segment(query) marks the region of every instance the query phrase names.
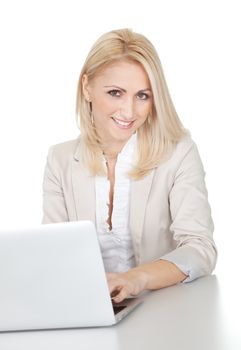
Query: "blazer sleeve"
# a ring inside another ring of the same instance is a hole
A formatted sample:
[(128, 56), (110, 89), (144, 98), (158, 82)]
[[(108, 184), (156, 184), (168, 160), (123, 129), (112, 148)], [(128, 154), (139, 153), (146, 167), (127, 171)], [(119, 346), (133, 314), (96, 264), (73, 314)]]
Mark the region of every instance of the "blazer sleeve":
[(44, 177), (43, 184), (43, 217), (42, 222), (43, 224), (69, 221), (69, 219), (66, 207), (65, 200), (61, 183), (60, 173), (58, 167), (58, 165), (54, 156), (54, 146), (52, 146), (48, 152), (47, 163), (45, 167)]
[(210, 274), (216, 265), (217, 251), (213, 239), (213, 233), (214, 227), (211, 215), (211, 210), (208, 201), (208, 196), (205, 183), (205, 174), (201, 160), (195, 143), (193, 143), (183, 158), (176, 172), (173, 185), (169, 194), (170, 208), (172, 222), (170, 229), (173, 234), (174, 239), (177, 243), (177, 248), (160, 258), (173, 262), (177, 266), (188, 276), (184, 282), (188, 282), (204, 275)]

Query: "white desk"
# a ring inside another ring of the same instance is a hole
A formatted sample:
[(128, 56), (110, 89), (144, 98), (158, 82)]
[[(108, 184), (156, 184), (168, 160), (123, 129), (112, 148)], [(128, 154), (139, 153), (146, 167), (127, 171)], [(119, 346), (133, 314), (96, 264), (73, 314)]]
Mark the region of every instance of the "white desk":
[(209, 276), (187, 284), (182, 284), (150, 293), (144, 297), (144, 303), (135, 310), (117, 325), (112, 327), (103, 328), (37, 331), (6, 333), (0, 334), (0, 350), (49, 350), (60, 350), (64, 349), (73, 350), (91, 350), (95, 349), (104, 350), (157, 350), (241, 350), (241, 336), (239, 336), (240, 322), (239, 293), (234, 292), (232, 297), (232, 289), (227, 292), (216, 276)]

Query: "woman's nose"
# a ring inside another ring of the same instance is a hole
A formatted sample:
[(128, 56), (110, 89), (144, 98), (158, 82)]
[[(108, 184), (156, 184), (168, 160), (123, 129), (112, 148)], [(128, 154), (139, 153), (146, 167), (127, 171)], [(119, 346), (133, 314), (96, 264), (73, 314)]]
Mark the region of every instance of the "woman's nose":
[(121, 116), (128, 120), (131, 120), (133, 118), (134, 112), (134, 104), (132, 98), (127, 98), (129, 99), (126, 99), (123, 103), (121, 107)]

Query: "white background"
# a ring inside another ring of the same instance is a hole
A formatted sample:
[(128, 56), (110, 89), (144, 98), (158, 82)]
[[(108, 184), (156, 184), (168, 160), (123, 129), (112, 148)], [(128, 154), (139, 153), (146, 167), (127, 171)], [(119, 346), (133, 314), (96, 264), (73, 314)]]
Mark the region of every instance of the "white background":
[(240, 35), (241, 31), (239, 1), (193, 0), (141, 1), (129, 0), (113, 1), (35, 0), (0, 0), (0, 200), (0, 228), (14, 226), (38, 224), (42, 217), (42, 178), (48, 149), (50, 145), (75, 138), (78, 134), (75, 118), (75, 100), (78, 77), (84, 60), (92, 44), (102, 33), (114, 29), (128, 27), (144, 34), (151, 40), (158, 50), (172, 97), (180, 117), (184, 124), (190, 131), (199, 148), (206, 172), (206, 181), (215, 224), (215, 237), (219, 250), (219, 263), (216, 271), (221, 271), (232, 279), (239, 257), (239, 248), (241, 241), (240, 218), (240, 139), (239, 121), (241, 117), (240, 96), (241, 72)]

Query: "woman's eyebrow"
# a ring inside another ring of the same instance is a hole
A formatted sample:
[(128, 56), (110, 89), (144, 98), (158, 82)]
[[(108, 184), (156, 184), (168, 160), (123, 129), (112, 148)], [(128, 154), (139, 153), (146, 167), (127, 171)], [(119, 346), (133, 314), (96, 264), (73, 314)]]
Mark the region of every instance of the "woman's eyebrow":
[(126, 92), (126, 90), (116, 85), (112, 85), (110, 86), (103, 86), (106, 88), (115, 88), (120, 90), (124, 92)]
[(151, 91), (149, 92), (153, 91), (149, 88), (145, 88), (147, 89), (143, 89), (138, 92), (142, 92)]
[[(104, 88), (115, 88), (120, 90), (124, 92), (128, 92), (126, 90), (116, 85), (112, 85), (110, 86), (104, 86)], [(146, 89), (142, 89), (137, 92), (140, 93), (138, 92), (143, 92), (150, 91), (151, 93), (151, 89), (149, 88), (144, 88)]]

